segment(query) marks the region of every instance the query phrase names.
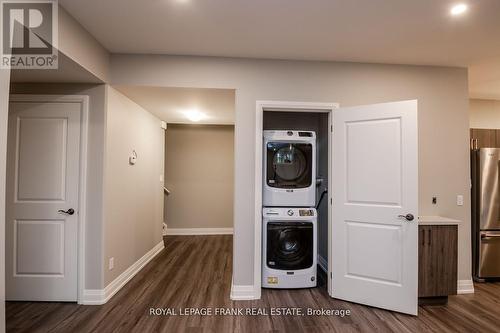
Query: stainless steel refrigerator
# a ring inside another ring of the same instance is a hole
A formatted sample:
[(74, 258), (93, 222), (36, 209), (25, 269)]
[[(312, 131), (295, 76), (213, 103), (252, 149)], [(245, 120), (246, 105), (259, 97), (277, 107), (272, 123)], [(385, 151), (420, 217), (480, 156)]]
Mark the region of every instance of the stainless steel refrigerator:
[(472, 187), (472, 229), (473, 263), (473, 273), (475, 280), (479, 281), (500, 278), (500, 148), (483, 148), (472, 150), (471, 155)]

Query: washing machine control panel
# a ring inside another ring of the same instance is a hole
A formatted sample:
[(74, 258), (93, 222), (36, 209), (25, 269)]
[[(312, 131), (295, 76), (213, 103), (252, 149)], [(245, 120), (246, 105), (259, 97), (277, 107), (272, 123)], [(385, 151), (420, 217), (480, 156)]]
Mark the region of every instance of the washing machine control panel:
[(292, 208), (288, 207), (263, 207), (263, 216), (272, 217), (272, 216), (279, 217), (294, 218), (292, 219), (301, 218), (307, 219), (318, 216), (314, 208), (302, 208), (296, 207)]

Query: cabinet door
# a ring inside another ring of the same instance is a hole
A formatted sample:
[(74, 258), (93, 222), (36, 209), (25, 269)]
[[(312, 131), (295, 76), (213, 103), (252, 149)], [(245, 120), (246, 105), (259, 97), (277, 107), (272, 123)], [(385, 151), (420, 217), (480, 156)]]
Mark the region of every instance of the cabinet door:
[(497, 131), (494, 129), (471, 129), (471, 139), (476, 139), (477, 141), (477, 148), (492, 148), (497, 147)]
[(499, 148), (500, 148), (500, 129), (496, 129), (495, 131), (496, 135), (496, 143), (494, 147)]
[(456, 294), (457, 284), (457, 226), (419, 226), (419, 297), (431, 297), (444, 296)]

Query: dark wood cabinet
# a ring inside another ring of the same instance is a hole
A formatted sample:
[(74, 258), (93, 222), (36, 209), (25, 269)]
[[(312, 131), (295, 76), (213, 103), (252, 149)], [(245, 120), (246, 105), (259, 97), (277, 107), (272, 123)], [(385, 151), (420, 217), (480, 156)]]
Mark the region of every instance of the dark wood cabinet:
[(495, 130), (496, 143), (494, 147), (496, 148), (500, 148), (500, 130), (498, 129)]
[(500, 148), (500, 129), (483, 129), (471, 128), (470, 131), (471, 148), (477, 149), (480, 148)]
[(418, 294), (420, 303), (424, 303), (431, 300), (430, 298), (446, 302), (448, 295), (453, 295), (457, 293), (457, 255), (458, 229), (457, 225), (419, 225), (419, 267)]
[(481, 148), (500, 148), (500, 130), (492, 129), (478, 129), (474, 128), (470, 129), (471, 147), (476, 148), (474, 149)]

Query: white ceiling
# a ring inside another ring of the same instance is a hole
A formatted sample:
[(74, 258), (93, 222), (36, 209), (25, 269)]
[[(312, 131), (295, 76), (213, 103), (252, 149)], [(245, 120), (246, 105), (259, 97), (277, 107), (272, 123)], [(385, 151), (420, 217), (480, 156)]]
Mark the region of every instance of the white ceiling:
[(195, 110), (204, 114), (207, 117), (195, 123), (202, 124), (234, 124), (235, 97), (234, 90), (226, 89), (183, 88), (154, 87), (141, 86), (113, 86), (118, 90), (145, 109), (168, 123), (194, 123), (186, 117), (185, 112)]
[[(364, 62), (462, 66), (476, 66), (478, 79), (471, 78), (483, 92), (492, 87), (485, 88), (481, 78), (490, 71), (483, 63), (500, 57), (500, 0), (271, 0), (85, 0), (59, 0), (61, 4), (92, 34), (112, 53), (141, 53), (291, 59), (349, 61)], [(469, 3), (469, 11), (460, 17), (452, 17), (449, 12), (451, 6), (459, 2)], [(492, 80), (500, 87), (500, 76)]]

